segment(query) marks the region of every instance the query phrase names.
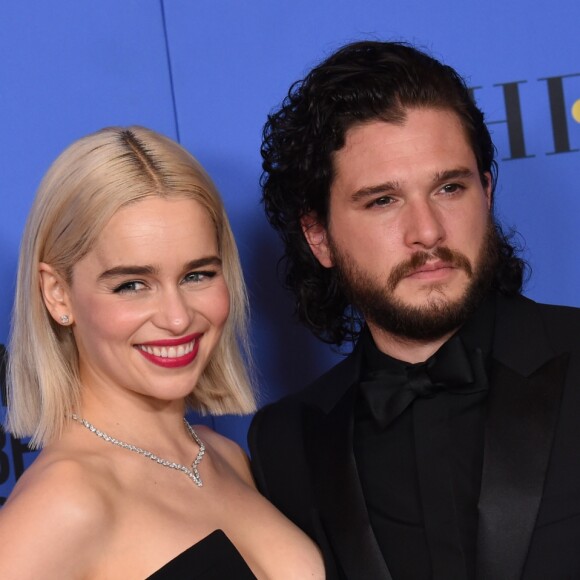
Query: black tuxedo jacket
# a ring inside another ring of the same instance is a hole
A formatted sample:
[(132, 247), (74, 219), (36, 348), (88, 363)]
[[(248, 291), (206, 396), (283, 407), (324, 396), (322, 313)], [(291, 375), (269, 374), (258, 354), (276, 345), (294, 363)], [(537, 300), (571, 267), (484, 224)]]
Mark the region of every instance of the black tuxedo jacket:
[[(522, 297), (510, 298), (498, 296), (485, 435), (482, 483), (478, 507), (477, 580), (580, 579), (580, 309), (542, 305)], [(358, 580), (391, 579), (371, 528), (357, 473), (352, 444), (355, 385), (359, 377), (360, 353), (356, 348), (353, 353), (302, 392), (259, 410), (250, 428), (249, 441), (255, 478), (260, 491), (319, 544), (325, 557), (328, 577)]]

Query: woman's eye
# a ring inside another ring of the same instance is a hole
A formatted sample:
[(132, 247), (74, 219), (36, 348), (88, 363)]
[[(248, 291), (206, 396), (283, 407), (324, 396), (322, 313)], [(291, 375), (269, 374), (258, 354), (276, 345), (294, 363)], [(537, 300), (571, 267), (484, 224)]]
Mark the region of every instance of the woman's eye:
[(145, 288), (145, 283), (138, 281), (128, 281), (130, 282), (125, 282), (121, 284), (114, 289), (114, 293), (122, 294), (125, 293), (132, 293), (137, 292)]
[(186, 275), (184, 279), (185, 282), (194, 283), (200, 283), (204, 281), (208, 280), (214, 277), (216, 273), (213, 271), (195, 271), (197, 272), (192, 272)]

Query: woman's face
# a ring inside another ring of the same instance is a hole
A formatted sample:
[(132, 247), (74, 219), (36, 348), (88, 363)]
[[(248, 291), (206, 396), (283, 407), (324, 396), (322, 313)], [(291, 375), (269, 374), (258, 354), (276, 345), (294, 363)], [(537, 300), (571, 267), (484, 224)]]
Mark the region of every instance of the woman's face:
[(131, 396), (135, 393), (163, 401), (181, 399), (192, 391), (218, 343), (229, 312), (229, 294), (223, 275), (214, 226), (206, 210), (198, 203), (189, 199), (165, 199), (152, 197), (127, 206), (118, 211), (103, 230), (95, 246), (73, 269), (72, 283), (67, 291), (73, 324), (73, 331), (79, 354), (81, 380), (84, 389), (115, 389)]

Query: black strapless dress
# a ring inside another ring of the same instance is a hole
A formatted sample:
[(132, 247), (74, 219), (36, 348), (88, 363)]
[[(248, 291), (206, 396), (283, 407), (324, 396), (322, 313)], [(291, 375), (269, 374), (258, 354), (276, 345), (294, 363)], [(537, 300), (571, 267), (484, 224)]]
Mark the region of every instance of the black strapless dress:
[(216, 530), (206, 537), (183, 552), (147, 578), (146, 580), (256, 580), (256, 578), (236, 548), (222, 530)]

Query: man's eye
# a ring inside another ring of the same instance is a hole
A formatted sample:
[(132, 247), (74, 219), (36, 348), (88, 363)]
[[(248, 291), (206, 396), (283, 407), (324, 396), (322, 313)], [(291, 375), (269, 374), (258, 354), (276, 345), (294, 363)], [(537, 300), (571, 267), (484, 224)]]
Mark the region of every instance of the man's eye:
[(392, 197), (388, 196), (382, 196), (372, 201), (369, 205), (369, 207), (385, 207), (392, 204), (394, 200), (393, 199)]
[(128, 281), (130, 282), (125, 282), (116, 287), (113, 291), (120, 294), (127, 293), (132, 293), (137, 292), (145, 288), (145, 284), (140, 281)]
[(449, 183), (451, 184), (447, 184), (442, 187), (442, 191), (447, 194), (454, 194), (459, 192), (463, 190), (465, 188), (461, 185), (456, 183)]

